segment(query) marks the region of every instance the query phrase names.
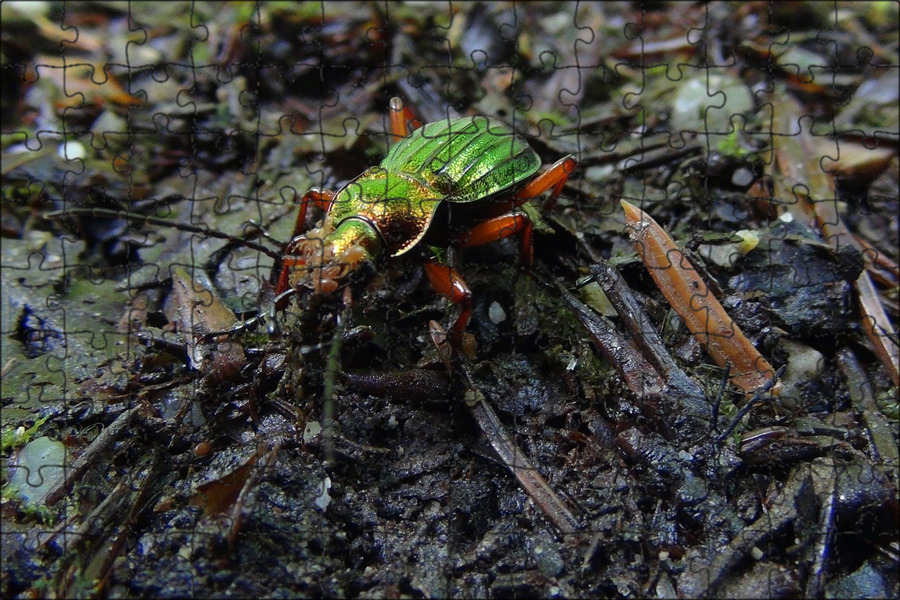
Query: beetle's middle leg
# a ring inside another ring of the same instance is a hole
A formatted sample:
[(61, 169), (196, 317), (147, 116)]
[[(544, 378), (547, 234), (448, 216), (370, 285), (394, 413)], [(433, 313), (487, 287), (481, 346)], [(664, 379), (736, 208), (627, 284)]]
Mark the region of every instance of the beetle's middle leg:
[(538, 196), (547, 190), (552, 188), (550, 198), (553, 202), (561, 192), (570, 175), (574, 170), (577, 163), (571, 154), (560, 159), (545, 171), (536, 177), (514, 195), (514, 206), (518, 206)]
[(470, 318), (472, 308), (471, 291), (467, 284), (455, 269), (449, 266), (443, 265), (433, 260), (427, 260), (424, 266), (425, 272), (434, 289), (441, 295), (447, 298), (452, 302), (461, 306), (461, 312), (451, 330), (452, 337), (458, 340), (465, 329)]
[(511, 211), (549, 189), (551, 190), (550, 200), (554, 201), (561, 191), (575, 167), (576, 161), (569, 155), (562, 158), (516, 193), (511, 201), (500, 203), (493, 212), (494, 216), (470, 228), (456, 243), (461, 247), (471, 247), (494, 242), (522, 231), (521, 253), (523, 263), (530, 267), (533, 261), (532, 238), (533, 224), (526, 214)]
[(485, 220), (472, 227), (457, 240), (455, 245), (462, 247), (471, 247), (483, 245), (497, 241), (521, 232), (521, 255), (523, 263), (527, 266), (531, 266), (533, 258), (532, 241), (533, 224), (530, 218), (525, 213), (513, 212)]
[[(471, 247), (487, 244), (521, 232), (522, 236), (522, 258), (524, 263), (530, 266), (532, 259), (532, 234), (533, 226), (531, 220), (524, 213), (512, 213), (489, 219), (470, 228), (455, 244), (460, 247)], [(458, 272), (450, 267), (431, 260), (425, 263), (425, 271), (432, 285), (438, 293), (447, 298), (452, 302), (461, 306), (462, 310), (451, 330), (454, 337), (458, 337), (465, 329), (470, 318), (472, 306), (470, 289)]]

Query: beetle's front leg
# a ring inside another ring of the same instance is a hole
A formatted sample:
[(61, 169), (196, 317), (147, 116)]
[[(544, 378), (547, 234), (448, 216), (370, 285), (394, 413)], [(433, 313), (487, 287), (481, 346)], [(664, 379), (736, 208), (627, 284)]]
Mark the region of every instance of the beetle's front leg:
[(299, 203), (299, 207), (292, 234), (293, 239), (306, 231), (306, 217), (310, 201), (326, 212), (329, 211), (337, 192), (313, 187), (304, 194)]
[[(281, 298), (290, 287), (290, 282), (289, 277), (292, 270), (299, 266), (305, 265), (305, 261), (302, 257), (286, 256), (282, 260), (282, 266), (276, 286), (275, 291), (277, 297)], [(285, 296), (280, 305), (275, 307), (278, 309), (283, 309), (288, 297)]]
[[(306, 263), (305, 258), (301, 257), (300, 249), (306, 241), (303, 235), (306, 231), (306, 217), (310, 203), (314, 204), (324, 211), (329, 212), (337, 193), (332, 191), (314, 187), (307, 191), (299, 201), (299, 206), (292, 234), (292, 238), (283, 251), (283, 256), (276, 288), (276, 295), (281, 296), (290, 288), (289, 277), (291, 270)], [(286, 303), (286, 297), (280, 304)]]

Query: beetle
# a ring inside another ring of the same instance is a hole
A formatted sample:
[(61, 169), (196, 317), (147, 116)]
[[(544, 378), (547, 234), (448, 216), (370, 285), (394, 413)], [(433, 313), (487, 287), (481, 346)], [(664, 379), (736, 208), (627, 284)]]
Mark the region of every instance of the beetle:
[[(397, 96), (390, 100), (390, 123), (395, 142), (379, 165), (369, 168), (335, 192), (313, 188), (302, 197), (291, 241), (286, 246), (276, 289), (279, 301), (303, 286), (325, 294), (334, 291), (353, 274), (372, 270), (379, 259), (403, 256), (440, 229), (455, 247), (477, 247), (518, 233), (522, 234), (522, 262), (532, 264), (532, 223), (526, 215), (515, 208), (551, 189), (551, 199), (560, 193), (577, 162), (569, 154), (538, 175), (542, 161), (526, 141), (503, 122), (482, 116), (459, 117), (421, 125)], [(435, 291), (461, 306), (461, 312), (450, 332), (457, 335), (464, 331), (471, 314), (471, 291), (455, 269), (430, 258), (423, 267)], [(325, 210), (325, 218), (312, 230), (304, 232), (308, 207), (312, 203)], [(450, 218), (461, 217), (464, 226), (447, 237)], [(440, 219), (447, 221), (442, 228), (437, 225)]]
[[(532, 224), (527, 215), (515, 209), (550, 189), (553, 200), (561, 191), (577, 163), (569, 154), (539, 174), (542, 161), (526, 141), (503, 122), (482, 116), (459, 117), (421, 125), (397, 96), (389, 104), (391, 129), (395, 142), (379, 165), (369, 168), (335, 192), (313, 188), (301, 198), (291, 238), (280, 255), (247, 239), (213, 231), (207, 227), (168, 223), (161, 219), (101, 208), (74, 208), (47, 214), (48, 219), (74, 215), (130, 219), (152, 225), (164, 225), (223, 239), (264, 252), (275, 259), (278, 275), (272, 312), (284, 308), (289, 297), (306, 287), (320, 293), (332, 293), (351, 279), (350, 275), (372, 273), (381, 259), (403, 256), (423, 242), (442, 237), (457, 247), (474, 247), (521, 233), (521, 257), (526, 266), (532, 263)], [(455, 269), (430, 258), (423, 267), (435, 291), (462, 307), (460, 313), (450, 332), (454, 340), (466, 329), (472, 309), (470, 289)], [(324, 219), (311, 230), (306, 232), (306, 217), (310, 203), (326, 211)], [(249, 320), (239, 328), (244, 329), (259, 318)]]

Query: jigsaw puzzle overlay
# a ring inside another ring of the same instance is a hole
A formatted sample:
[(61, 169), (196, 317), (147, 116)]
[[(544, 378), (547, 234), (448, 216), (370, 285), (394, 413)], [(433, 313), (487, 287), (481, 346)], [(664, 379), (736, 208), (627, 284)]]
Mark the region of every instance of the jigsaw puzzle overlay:
[(2, 46), (2, 596), (78, 596), (736, 597), (896, 597), (898, 593), (898, 178), (898, 5), (894, 3), (322, 3), (2, 3)]

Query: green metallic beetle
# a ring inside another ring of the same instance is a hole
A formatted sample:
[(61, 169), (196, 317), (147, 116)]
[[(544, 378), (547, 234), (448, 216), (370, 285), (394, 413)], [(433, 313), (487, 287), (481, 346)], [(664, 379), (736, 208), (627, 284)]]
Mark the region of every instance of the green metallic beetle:
[[(566, 156), (538, 176), (541, 160), (528, 143), (503, 123), (481, 116), (444, 120), (420, 126), (397, 97), (390, 102), (391, 130), (397, 141), (380, 164), (370, 168), (335, 192), (313, 189), (302, 198), (293, 238), (287, 245), (276, 290), (279, 296), (303, 286), (325, 293), (334, 291), (349, 275), (385, 256), (396, 257), (407, 253), (433, 231), (440, 207), (451, 204), (455, 221), (458, 215), (467, 226), (457, 235), (449, 237), (452, 244), (462, 247), (482, 245), (521, 232), (524, 261), (531, 263), (531, 221), (515, 208), (551, 188), (553, 197), (558, 195), (576, 164), (572, 156)], [(429, 259), (424, 269), (436, 291), (463, 307), (452, 331), (464, 331), (471, 309), (470, 290), (455, 270)], [(316, 228), (302, 235), (310, 201), (327, 211), (324, 219)]]

